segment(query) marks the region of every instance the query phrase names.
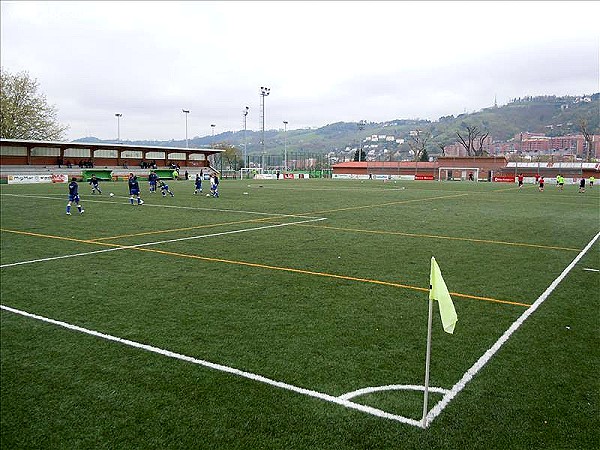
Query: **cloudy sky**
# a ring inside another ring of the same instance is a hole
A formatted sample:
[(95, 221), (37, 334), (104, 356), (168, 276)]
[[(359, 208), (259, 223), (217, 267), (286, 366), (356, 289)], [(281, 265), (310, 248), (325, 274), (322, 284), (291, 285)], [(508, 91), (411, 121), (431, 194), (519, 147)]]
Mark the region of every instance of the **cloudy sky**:
[(599, 33), (600, 2), (536, 1), (532, 2), (284, 1), (185, 1), (30, 2), (1, 0), (1, 65), (11, 73), (27, 71), (58, 112), (59, 122), (69, 125), (68, 139), (93, 136), (103, 139), (117, 138), (117, 113), (121, 113), (120, 126), (121, 139), (185, 139), (185, 115), (181, 109), (188, 109), (188, 137), (212, 135), (211, 124), (215, 124), (215, 134), (243, 129), (243, 108), (248, 105), (247, 129), (260, 130), (260, 86), (272, 89), (265, 101), (265, 128), (283, 128), (283, 121), (289, 121), (288, 129), (320, 126), (341, 121), (380, 121), (405, 118), (437, 119), (444, 115), (472, 112), (492, 105), (496, 97), (499, 105), (526, 95), (581, 95), (599, 92)]

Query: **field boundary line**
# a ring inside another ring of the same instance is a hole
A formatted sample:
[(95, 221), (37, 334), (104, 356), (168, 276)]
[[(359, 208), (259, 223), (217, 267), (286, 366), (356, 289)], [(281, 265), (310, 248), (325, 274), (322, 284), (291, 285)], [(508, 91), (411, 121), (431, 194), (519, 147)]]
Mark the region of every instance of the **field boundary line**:
[(451, 389), (449, 393), (445, 394), (441, 401), (436, 404), (426, 415), (425, 429), (445, 408), (466, 386), (474, 377), (491, 359), (509, 339), (512, 335), (546, 300), (549, 296), (577, 264), (600, 237), (599, 231), (573, 260), (537, 299), (501, 336), (473, 365)]
[(413, 426), (419, 427), (421, 422), (400, 415), (392, 414), (376, 408), (356, 403), (343, 398), (293, 385), (268, 378), (264, 376), (189, 356), (130, 340), (92, 330), (75, 325), (27, 312), (0, 304), (0, 309), (16, 314), (96, 337), (153, 353), (184, 361), (266, 384), (272, 386), (322, 400), (382, 418), (393, 420)]
[(518, 243), (512, 242), (460, 237), (456, 237), (440, 235), (418, 234), (393, 231), (373, 230), (358, 229), (350, 228), (336, 227), (325, 225), (311, 225), (303, 224), (299, 226), (318, 228), (329, 229), (340, 231), (357, 232), (361, 233), (376, 234), (393, 235), (424, 238), (452, 240), (494, 244), (500, 245), (530, 247), (555, 250), (576, 251), (578, 252), (582, 250), (580, 249), (565, 247), (549, 246), (538, 244)]

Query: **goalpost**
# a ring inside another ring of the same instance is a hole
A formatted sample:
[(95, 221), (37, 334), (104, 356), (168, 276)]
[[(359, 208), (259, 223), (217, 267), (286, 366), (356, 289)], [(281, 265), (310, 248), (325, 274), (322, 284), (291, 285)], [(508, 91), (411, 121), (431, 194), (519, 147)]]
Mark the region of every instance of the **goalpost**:
[(245, 167), (240, 169), (240, 179), (253, 179), (255, 174), (261, 174), (264, 172), (263, 171), (262, 167), (251, 168), (249, 167)]
[[(460, 181), (470, 180), (469, 176), (471, 173), (475, 182), (479, 181), (479, 176), (480, 168), (472, 167), (474, 168), (466, 167), (438, 167), (438, 180), (451, 181), (461, 180)], [(443, 179), (441, 175), (445, 175)]]

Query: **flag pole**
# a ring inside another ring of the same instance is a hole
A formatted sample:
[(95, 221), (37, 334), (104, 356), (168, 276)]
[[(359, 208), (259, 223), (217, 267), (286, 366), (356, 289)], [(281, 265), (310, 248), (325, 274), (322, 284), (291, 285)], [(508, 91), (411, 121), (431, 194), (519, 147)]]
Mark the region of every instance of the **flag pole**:
[(428, 411), (428, 398), (429, 376), (430, 364), (431, 342), (432, 326), (432, 322), (433, 300), (429, 298), (428, 324), (427, 339), (426, 362), (425, 370), (424, 393), (424, 401), (422, 423), (422, 428), (427, 428), (426, 418)]

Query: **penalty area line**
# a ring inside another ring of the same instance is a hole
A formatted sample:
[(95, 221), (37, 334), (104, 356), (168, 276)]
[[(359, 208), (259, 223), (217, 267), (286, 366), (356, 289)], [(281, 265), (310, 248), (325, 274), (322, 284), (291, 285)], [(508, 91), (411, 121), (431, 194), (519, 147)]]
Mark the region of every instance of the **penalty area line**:
[(344, 398), (337, 397), (324, 393), (304, 388), (268, 378), (264, 376), (189, 356), (130, 340), (92, 330), (71, 324), (2, 305), (0, 305), (0, 309), (23, 316), (103, 339), (164, 356), (209, 368), (293, 392), (332, 403), (375, 416), (419, 427), (421, 426), (419, 421), (402, 416), (389, 413), (379, 409), (352, 402)]
[(436, 404), (426, 415), (425, 429), (444, 409), (466, 386), (474, 377), (491, 359), (509, 339), (512, 335), (546, 300), (549, 296), (583, 257), (594, 244), (600, 236), (599, 231), (574, 259), (537, 299), (502, 335), (475, 363), (451, 389), (449, 393), (445, 394), (441, 401)]

